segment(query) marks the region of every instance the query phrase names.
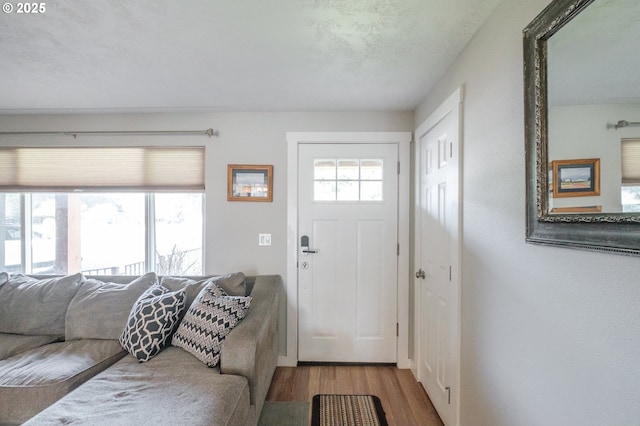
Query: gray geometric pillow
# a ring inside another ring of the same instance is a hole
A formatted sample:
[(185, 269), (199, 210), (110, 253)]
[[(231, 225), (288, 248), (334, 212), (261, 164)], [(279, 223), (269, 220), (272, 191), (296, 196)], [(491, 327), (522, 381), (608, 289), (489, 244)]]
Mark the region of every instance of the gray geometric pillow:
[(159, 353), (168, 342), (185, 308), (186, 293), (185, 289), (171, 293), (167, 288), (155, 284), (141, 295), (132, 308), (126, 325), (119, 339), (121, 346), (141, 362), (146, 362)]
[(168, 276), (163, 276), (159, 284), (167, 288), (171, 291), (175, 291), (185, 289), (186, 291), (186, 302), (185, 304), (187, 308), (191, 305), (202, 289), (208, 284), (209, 280), (207, 279), (198, 280), (198, 281), (186, 277)]
[(171, 345), (183, 348), (210, 367), (214, 367), (219, 363), (221, 347), (224, 339), (229, 333), (246, 315), (252, 299), (252, 297), (219, 295), (221, 290), (213, 284), (204, 288), (193, 303), (185, 315), (173, 337)]

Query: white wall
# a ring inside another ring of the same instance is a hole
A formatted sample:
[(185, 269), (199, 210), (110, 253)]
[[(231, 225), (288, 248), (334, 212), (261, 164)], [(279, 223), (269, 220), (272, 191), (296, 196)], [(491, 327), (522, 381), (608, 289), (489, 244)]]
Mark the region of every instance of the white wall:
[(536, 425), (639, 425), (640, 419), (640, 258), (629, 257), (525, 244), (525, 181), (522, 48), (522, 29), (548, 4), (548, 0), (505, 0), (447, 71), (416, 112), (416, 127), (458, 86), (464, 85), (463, 176), (462, 362), (461, 419), (463, 425)]
[(607, 124), (612, 125), (621, 120), (634, 121), (633, 117), (640, 117), (640, 104), (625, 104), (609, 105), (563, 105), (550, 108), (549, 115), (549, 161), (594, 158), (600, 158), (601, 180), (601, 187), (600, 196), (584, 197), (550, 198), (550, 207), (567, 207), (601, 205), (604, 212), (621, 212), (621, 138), (640, 138), (640, 127), (628, 127), (617, 129), (607, 128)]
[[(212, 274), (241, 271), (247, 274), (279, 274), (284, 278), (286, 274), (286, 208), (287, 146), (284, 133), (299, 131), (412, 131), (414, 115), (410, 112), (381, 113), (282, 113), (145, 114), (69, 115), (32, 115), (0, 116), (0, 132), (16, 131), (145, 130), (197, 130), (211, 128), (219, 131), (219, 137), (193, 136), (136, 136), (132, 137), (112, 136), (80, 136), (76, 139), (66, 136), (45, 137), (41, 136), (0, 137), (0, 145), (121, 145), (176, 144), (206, 146), (206, 202), (205, 273)], [(227, 164), (274, 164), (274, 194), (272, 203), (227, 202)], [(271, 247), (258, 246), (258, 233), (272, 233)], [(286, 327), (281, 327), (281, 354), (285, 353)], [(283, 302), (281, 320), (285, 321), (286, 306)]]

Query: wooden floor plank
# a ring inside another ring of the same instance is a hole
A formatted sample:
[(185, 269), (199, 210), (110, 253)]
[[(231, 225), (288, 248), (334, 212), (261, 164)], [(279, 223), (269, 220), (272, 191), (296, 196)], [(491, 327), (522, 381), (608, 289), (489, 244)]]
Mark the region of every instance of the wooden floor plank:
[(346, 366), (335, 366), (336, 380), (335, 387), (336, 391), (333, 393), (355, 393), (355, 388), (351, 373), (351, 369)]
[(411, 370), (399, 370), (399, 379), (402, 384), (402, 388), (406, 390), (405, 394), (407, 403), (416, 419), (425, 419), (426, 424), (441, 424), (441, 421), (429, 398), (421, 384), (416, 381)]
[(277, 367), (267, 397), (271, 401), (305, 401), (311, 403), (313, 396), (317, 394), (372, 394), (380, 398), (390, 426), (442, 426), (443, 424), (423, 388), (415, 379), (411, 371), (390, 366), (350, 365), (345, 366), (331, 365), (306, 365), (297, 367)]
[(350, 368), (353, 382), (354, 389), (353, 393), (358, 394), (371, 394), (370, 387), (366, 377), (365, 370), (365, 366), (354, 366)]
[(320, 380), (320, 369), (311, 367), (305, 367), (309, 369), (309, 379), (307, 397), (306, 395), (305, 401), (310, 402), (313, 396), (317, 394), (321, 393)]
[(410, 424), (414, 422), (412, 410), (406, 410), (406, 398), (397, 377), (397, 369), (389, 369), (381, 370), (382, 376), (382, 384), (387, 392), (387, 396), (386, 405), (384, 400), (383, 402), (383, 407), (386, 406), (391, 411), (392, 415), (390, 422), (392, 421), (396, 424)]

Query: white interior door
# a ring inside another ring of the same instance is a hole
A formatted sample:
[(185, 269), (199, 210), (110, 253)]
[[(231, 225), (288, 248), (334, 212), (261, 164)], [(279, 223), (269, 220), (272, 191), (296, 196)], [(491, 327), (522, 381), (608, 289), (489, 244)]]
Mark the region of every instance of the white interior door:
[(416, 162), (418, 170), (418, 218), (419, 237), (416, 241), (416, 288), (420, 298), (419, 322), (419, 351), (418, 376), (443, 421), (447, 425), (457, 425), (459, 368), (459, 190), (459, 94), (455, 95), (416, 131), (418, 142), (416, 150), (418, 157)]
[(323, 144), (301, 144), (299, 148), (298, 173), (298, 226), (299, 246), (298, 269), (298, 360), (305, 361), (346, 362), (397, 362), (397, 328), (398, 174), (398, 144), (368, 144), (328, 143)]

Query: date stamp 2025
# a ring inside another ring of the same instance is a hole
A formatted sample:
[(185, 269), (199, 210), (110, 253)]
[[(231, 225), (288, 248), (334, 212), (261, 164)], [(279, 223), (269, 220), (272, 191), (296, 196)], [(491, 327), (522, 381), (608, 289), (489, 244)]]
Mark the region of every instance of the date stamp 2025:
[(42, 14), (46, 12), (46, 2), (34, 3), (36, 2), (28, 3), (15, 3), (5, 2), (2, 6), (2, 11), (6, 14), (16, 13), (17, 14)]

